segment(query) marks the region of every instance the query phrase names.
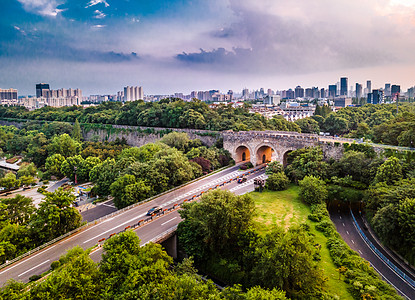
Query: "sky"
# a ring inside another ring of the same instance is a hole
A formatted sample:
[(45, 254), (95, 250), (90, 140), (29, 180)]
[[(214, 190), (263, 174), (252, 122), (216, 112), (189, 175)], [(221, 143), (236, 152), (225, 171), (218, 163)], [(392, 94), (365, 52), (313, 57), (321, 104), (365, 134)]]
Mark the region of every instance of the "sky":
[(50, 84), (52, 89), (65, 88), (81, 88), (84, 95), (97, 94), (113, 94), (127, 86), (142, 86), (145, 94), (171, 94), (177, 92), (189, 93), (194, 90), (220, 89), (223, 93), (230, 89), (239, 92), (244, 88), (282, 90), (297, 87), (326, 86), (337, 83), (340, 77), (349, 77), (349, 86), (372, 80), (372, 88), (383, 87), (385, 83), (400, 84), (403, 90), (415, 85), (415, 0), (183, 0), (0, 0), (0, 88), (17, 88), (20, 95), (34, 95), (36, 83), (45, 82)]

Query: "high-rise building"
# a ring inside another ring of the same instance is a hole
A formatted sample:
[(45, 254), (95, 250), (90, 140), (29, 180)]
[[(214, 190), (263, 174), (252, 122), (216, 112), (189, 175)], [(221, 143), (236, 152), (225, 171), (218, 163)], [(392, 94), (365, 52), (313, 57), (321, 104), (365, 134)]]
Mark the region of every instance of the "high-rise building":
[(133, 101), (140, 100), (144, 99), (144, 95), (143, 90), (141, 86), (131, 86), (133, 87), (128, 86), (126, 87), (124, 87), (124, 100), (125, 102), (129, 101)]
[(400, 95), (400, 85), (392, 85), (391, 88), (391, 95), (393, 98), (397, 96), (399, 93)]
[(325, 98), (326, 96), (326, 92), (324, 88), (321, 88), (320, 91), (320, 98)]
[(367, 103), (374, 104), (379, 104), (383, 103), (384, 97), (383, 90), (376, 90), (376, 89), (371, 92), (373, 93), (368, 93)]
[(311, 88), (306, 88), (305, 91), (305, 97), (308, 98), (313, 98), (313, 89)]
[(342, 96), (346, 96), (347, 98), (348, 92), (348, 79), (347, 77), (343, 77), (341, 78), (340, 79), (340, 95)]
[(40, 84), (36, 84), (36, 97), (45, 97), (49, 96), (46, 94), (50, 91), (50, 87), (49, 84), (43, 83), (38, 83)]
[(367, 89), (367, 93), (371, 93), (372, 91), (372, 87), (371, 80), (368, 80), (367, 83), (366, 87)]
[(391, 95), (391, 85), (390, 83), (386, 83), (385, 85), (384, 94), (385, 92), (385, 97), (390, 97)]
[(362, 94), (363, 90), (362, 84), (356, 83), (356, 93), (355, 97), (358, 99), (362, 98)]
[(18, 98), (17, 93), (18, 93), (17, 89), (13, 89), (11, 88), (9, 89), (0, 89), (0, 100), (17, 100)]
[(297, 86), (295, 89), (295, 98), (303, 98), (304, 96), (304, 90), (301, 86)]
[(248, 99), (249, 97), (249, 91), (246, 87), (245, 90), (244, 88), (242, 92), (242, 96), (244, 99)]
[(334, 99), (336, 97), (337, 91), (337, 85), (329, 85), (328, 97), (332, 99)]

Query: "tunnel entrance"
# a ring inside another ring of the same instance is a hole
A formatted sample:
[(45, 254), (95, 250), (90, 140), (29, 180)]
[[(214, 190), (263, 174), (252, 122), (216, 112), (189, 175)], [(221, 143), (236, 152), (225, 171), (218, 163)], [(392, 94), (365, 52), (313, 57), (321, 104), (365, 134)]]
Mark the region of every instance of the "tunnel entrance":
[(257, 151), (257, 163), (260, 164), (267, 163), (272, 161), (276, 159), (275, 156), (275, 151), (269, 146), (261, 146)]
[(247, 161), (250, 161), (250, 153), (249, 149), (245, 146), (239, 146), (236, 150), (236, 163)]

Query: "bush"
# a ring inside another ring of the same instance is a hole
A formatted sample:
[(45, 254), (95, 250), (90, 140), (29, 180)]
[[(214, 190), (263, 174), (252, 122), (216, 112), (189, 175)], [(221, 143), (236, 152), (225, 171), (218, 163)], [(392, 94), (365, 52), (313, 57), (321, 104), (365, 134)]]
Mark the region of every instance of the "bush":
[(29, 282), (33, 282), (38, 280), (42, 278), (42, 276), (40, 275), (33, 275), (29, 278)]
[(310, 176), (306, 176), (303, 180), (299, 181), (300, 191), (300, 198), (305, 202), (309, 204), (316, 204), (324, 202), (328, 198), (328, 193), (325, 182), (318, 177)]
[(61, 265), (60, 261), (53, 261), (51, 264), (51, 269), (54, 270), (55, 270), (61, 266)]
[(290, 182), (289, 178), (282, 172), (278, 172), (280, 173), (274, 173), (270, 175), (269, 176), (266, 181), (266, 185), (265, 185), (267, 189), (275, 191), (281, 191), (287, 189)]

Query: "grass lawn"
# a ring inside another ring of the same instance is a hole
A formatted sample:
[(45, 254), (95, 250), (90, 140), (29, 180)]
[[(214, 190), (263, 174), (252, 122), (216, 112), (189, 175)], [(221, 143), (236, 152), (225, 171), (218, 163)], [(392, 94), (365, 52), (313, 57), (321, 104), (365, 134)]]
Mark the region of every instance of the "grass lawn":
[(315, 241), (322, 246), (320, 254), (321, 254), (320, 268), (328, 279), (327, 284), (328, 292), (338, 295), (340, 299), (354, 299), (347, 290), (347, 284), (343, 280), (339, 280), (339, 274), (331, 258), (326, 245), (327, 239), (323, 234), (315, 229), (315, 223), (307, 219), (311, 209), (298, 198), (299, 186), (292, 185), (288, 190), (278, 192), (266, 191), (261, 193), (257, 192), (249, 193), (255, 201), (258, 214), (255, 219), (258, 230), (262, 233), (266, 233), (271, 229), (272, 225), (276, 224), (282, 227), (286, 228), (296, 224), (306, 223), (310, 225), (311, 233), (315, 235)]

